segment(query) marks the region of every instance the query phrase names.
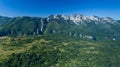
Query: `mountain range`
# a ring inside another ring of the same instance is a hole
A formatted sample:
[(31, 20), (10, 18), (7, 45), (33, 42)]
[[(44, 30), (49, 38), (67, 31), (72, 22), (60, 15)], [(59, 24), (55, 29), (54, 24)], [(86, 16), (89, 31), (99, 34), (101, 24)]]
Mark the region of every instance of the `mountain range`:
[(107, 39), (110, 40), (120, 40), (120, 34), (119, 34), (120, 32), (119, 27), (120, 29), (120, 25), (119, 21), (113, 19), (109, 17), (104, 17), (104, 18), (96, 16), (88, 16), (90, 17), (83, 15), (75, 14), (68, 16), (61, 14), (63, 15), (51, 15), (47, 17), (44, 18), (40, 17), (31, 17), (27, 16), (13, 17), (14, 18), (0, 16), (0, 36), (4, 36), (9, 35), (15, 36), (18, 35), (16, 36), (29, 35), (37, 35), (54, 34), (62, 34), (72, 37), (79, 38), (79, 39), (83, 38), (97, 40)]
[(120, 67), (120, 40), (120, 22), (119, 20), (115, 20), (109, 17), (101, 18), (103, 17), (93, 16), (88, 16), (82, 15), (74, 14), (70, 16), (62, 15), (51, 15), (47, 17), (43, 18), (44, 17), (28, 17), (30, 16), (12, 17), (14, 18), (8, 17), (0, 16), (0, 67)]

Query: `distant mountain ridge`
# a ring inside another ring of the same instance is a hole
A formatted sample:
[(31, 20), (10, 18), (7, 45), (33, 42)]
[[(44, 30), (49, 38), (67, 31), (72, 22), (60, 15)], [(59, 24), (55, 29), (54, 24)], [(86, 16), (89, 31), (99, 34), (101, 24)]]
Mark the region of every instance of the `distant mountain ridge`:
[(78, 23), (82, 22), (81, 23), (86, 21), (89, 22), (93, 21), (98, 22), (102, 22), (106, 23), (107, 22), (112, 22), (110, 23), (114, 22), (112, 23), (116, 22), (117, 22), (117, 21), (109, 17), (102, 18), (97, 16), (90, 16), (90, 17), (83, 15), (74, 14), (70, 16), (62, 15), (55, 15), (51, 18), (55, 18), (58, 19), (63, 18), (65, 20), (71, 20), (76, 23), (78, 22)]
[(4, 25), (8, 23), (12, 20), (12, 18), (3, 16), (0, 16), (0, 26)]
[(120, 38), (120, 32), (119, 27), (120, 29), (120, 23), (118, 21), (113, 19), (109, 17), (102, 18), (97, 16), (90, 16), (90, 17), (82, 15), (74, 14), (70, 16), (62, 15), (51, 15), (45, 18), (39, 17), (32, 17), (26, 16), (20, 17), (16, 17), (8, 19), (5, 19), (1, 20), (0, 18), (0, 22), (4, 23), (4, 21), (7, 21), (7, 23), (1, 27), (0, 32), (0, 36), (12, 35), (16, 35), (20, 36), (25, 35), (36, 35), (41, 34), (39, 35), (52, 34), (62, 34), (77, 38), (82, 38), (93, 39), (97, 40), (95, 39), (106, 39), (119, 40)]

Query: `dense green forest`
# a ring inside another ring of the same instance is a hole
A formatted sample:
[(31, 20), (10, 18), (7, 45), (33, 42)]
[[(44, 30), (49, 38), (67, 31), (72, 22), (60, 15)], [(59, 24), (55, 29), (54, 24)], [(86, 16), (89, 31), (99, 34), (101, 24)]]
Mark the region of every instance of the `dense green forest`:
[(23, 36), (6, 36), (0, 37), (0, 67), (120, 67), (120, 48), (120, 42), (118, 41), (108, 40), (104, 40), (100, 41), (88, 39), (81, 39), (70, 37), (65, 35), (61, 35), (57, 36), (56, 34), (52, 34), (48, 35), (41, 35)]

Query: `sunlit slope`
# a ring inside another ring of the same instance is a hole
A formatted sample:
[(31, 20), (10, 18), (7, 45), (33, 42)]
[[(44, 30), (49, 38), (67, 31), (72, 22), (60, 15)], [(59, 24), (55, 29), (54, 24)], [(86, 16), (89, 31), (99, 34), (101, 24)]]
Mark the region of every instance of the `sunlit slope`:
[[(65, 37), (60, 36), (61, 38), (58, 36), (54, 37), (54, 40), (52, 36), (47, 36), (47, 38), (44, 36), (24, 36), (20, 37), (4, 37), (1, 39), (0, 46), (0, 66), (5, 67), (16, 67), (14, 66), (21, 67), (58, 67), (119, 67), (120, 65), (120, 50), (120, 46), (118, 41), (103, 41), (99, 42), (91, 40), (80, 40), (73, 38)], [(3, 40), (5, 41), (3, 42), (2, 40)]]

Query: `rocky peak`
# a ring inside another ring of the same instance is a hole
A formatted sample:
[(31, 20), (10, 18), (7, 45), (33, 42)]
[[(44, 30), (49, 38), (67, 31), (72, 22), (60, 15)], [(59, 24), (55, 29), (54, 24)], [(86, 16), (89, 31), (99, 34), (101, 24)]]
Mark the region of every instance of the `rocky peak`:
[(100, 21), (100, 17), (96, 16), (90, 16), (89, 19), (93, 21)]
[(87, 17), (83, 15), (74, 14), (70, 16), (70, 20), (72, 20), (74, 22), (82, 22), (83, 20), (87, 20)]
[(77, 14), (73, 14), (69, 16), (67, 16), (63, 14), (61, 15), (53, 15), (49, 16), (49, 20), (51, 18), (57, 19), (70, 20), (74, 22), (75, 24), (79, 25), (79, 23), (90, 22), (94, 22), (98, 24), (101, 23), (109, 23), (107, 22), (112, 23), (116, 23), (117, 21), (109, 17), (101, 18), (103, 17), (93, 16), (88, 16)]

